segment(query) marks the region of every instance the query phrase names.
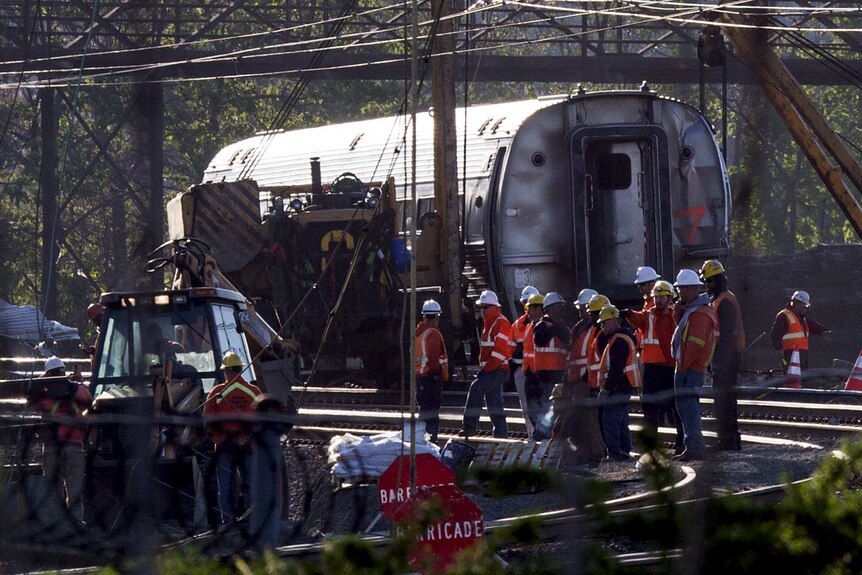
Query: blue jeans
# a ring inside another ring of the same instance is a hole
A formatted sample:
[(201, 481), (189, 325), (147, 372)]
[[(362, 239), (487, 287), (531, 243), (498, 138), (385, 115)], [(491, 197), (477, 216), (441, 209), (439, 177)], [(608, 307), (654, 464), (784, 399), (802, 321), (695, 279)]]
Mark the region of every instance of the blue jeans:
[(463, 430), (468, 435), (474, 434), (478, 428), (480, 414), (484, 403), (487, 407), (493, 427), (493, 435), (497, 438), (508, 438), (508, 429), (504, 411), (502, 390), (505, 383), (508, 379), (509, 373), (508, 367), (491, 372), (480, 371), (469, 387), (463, 419)]
[(705, 445), (702, 430), (701, 407), (699, 401), (700, 391), (703, 385), (704, 373), (691, 369), (682, 372), (676, 371), (674, 381), (674, 386), (676, 394), (676, 405), (683, 427), (685, 449), (695, 456), (702, 456), (705, 452)]
[(632, 448), (632, 441), (629, 426), (629, 405), (630, 395), (623, 393), (619, 393), (607, 396), (603, 392), (601, 396), (603, 407), (601, 421), (608, 455), (611, 459), (618, 460), (629, 459)]
[(243, 499), (246, 506), (250, 504), (250, 499), (252, 468), (252, 452), (249, 446), (242, 446), (229, 441), (216, 446), (215, 461), (218, 490), (217, 497), (221, 523), (228, 523), (242, 515), (235, 503), (236, 496), (235, 489), (235, 473), (239, 469)]

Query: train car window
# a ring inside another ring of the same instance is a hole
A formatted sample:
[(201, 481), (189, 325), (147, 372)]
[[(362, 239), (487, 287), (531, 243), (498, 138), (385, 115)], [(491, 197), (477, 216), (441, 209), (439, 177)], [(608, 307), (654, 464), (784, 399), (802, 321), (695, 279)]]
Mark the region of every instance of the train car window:
[(598, 155), (596, 159), (596, 183), (598, 188), (602, 190), (618, 190), (627, 189), (631, 186), (632, 178), (631, 160), (627, 154), (609, 153)]

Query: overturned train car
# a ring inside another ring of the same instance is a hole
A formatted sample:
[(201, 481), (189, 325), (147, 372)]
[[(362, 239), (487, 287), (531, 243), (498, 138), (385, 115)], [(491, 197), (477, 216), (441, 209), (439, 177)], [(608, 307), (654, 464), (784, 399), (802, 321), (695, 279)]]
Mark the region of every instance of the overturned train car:
[[(572, 297), (583, 287), (592, 287), (618, 301), (638, 297), (631, 284), (638, 265), (651, 265), (668, 279), (678, 270), (727, 253), (730, 197), (726, 167), (709, 123), (694, 107), (644, 89), (635, 91), (607, 91), (457, 109), (464, 271), (464, 282), (470, 299), (487, 286), (498, 292), (511, 314), (520, 313), (515, 300), (526, 283)], [(393, 210), (373, 248), (393, 259), (409, 217), (416, 217), (421, 234), (413, 252), (422, 285), (439, 285), (440, 262), (433, 205), (433, 110), (417, 116), (416, 172), (411, 171), (407, 119), (393, 117), (283, 132), (265, 133), (227, 146), (215, 155), (204, 173), (203, 183), (188, 191), (200, 200), (216, 193), (210, 228), (171, 225), (173, 235), (196, 235), (215, 246), (224, 267), (227, 273), (239, 274), (264, 251), (272, 254), (274, 237), (288, 225), (313, 238), (302, 243), (308, 264), (318, 271), (334, 237), (341, 240), (348, 218), (371, 222), (376, 190), (367, 184), (394, 178)], [(356, 298), (358, 315), (382, 313), (381, 298), (388, 298), (397, 284), (372, 295), (367, 285), (386, 283), (366, 273), (363, 297)], [(242, 225), (215, 225), (230, 207), (236, 185), (243, 190)], [(419, 200), (415, 210), (408, 201), (414, 179)], [(259, 190), (260, 208), (248, 197)], [(347, 254), (356, 244), (341, 242)], [(288, 252), (281, 261), (298, 259)], [(309, 159), (316, 158), (314, 170), (309, 169)], [(335, 284), (344, 278), (333, 271)]]

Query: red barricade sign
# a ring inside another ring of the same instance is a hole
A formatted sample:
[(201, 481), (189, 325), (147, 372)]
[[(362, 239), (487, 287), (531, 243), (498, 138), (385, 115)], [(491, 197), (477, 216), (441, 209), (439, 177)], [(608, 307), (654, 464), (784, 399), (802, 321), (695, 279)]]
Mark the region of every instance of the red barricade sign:
[(454, 484), (418, 488), (416, 493), (404, 504), (398, 507), (394, 515), (394, 522), (402, 532), (416, 518), (416, 506), (436, 499), (442, 506), (443, 515), (430, 524), (422, 528), (411, 554), (411, 566), (418, 571), (424, 573), (445, 573), (454, 563), (458, 553), (479, 543), (484, 535), (482, 510)]
[[(410, 455), (403, 455), (396, 458), (381, 475), (378, 481), (378, 497), (382, 514), (391, 521), (395, 510), (410, 497)], [(432, 454), (425, 453), (415, 455), (415, 488), (442, 485), (455, 485), (455, 477), (453, 472)]]

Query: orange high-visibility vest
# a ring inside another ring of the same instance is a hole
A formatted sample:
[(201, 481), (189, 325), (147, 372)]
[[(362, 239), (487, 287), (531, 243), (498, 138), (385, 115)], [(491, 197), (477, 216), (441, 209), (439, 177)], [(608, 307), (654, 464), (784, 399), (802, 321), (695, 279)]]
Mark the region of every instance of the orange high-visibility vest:
[[(517, 345), (520, 344), (523, 346), (524, 338), (527, 327), (530, 322), (528, 314), (525, 313), (512, 323), (511, 328), (513, 342), (517, 350)], [(522, 364), (522, 357), (513, 357), (509, 360), (514, 364)]]
[(526, 373), (530, 372), (535, 373), (537, 370), (535, 360), (535, 345), (533, 335), (533, 323), (531, 322), (526, 325), (523, 343), (523, 358), (522, 371)]
[(654, 307), (644, 312), (631, 312), (627, 319), (642, 334), (642, 338), (639, 342), (641, 362), (645, 364), (674, 365), (674, 361), (671, 352), (671, 342), (675, 325), (672, 312), (669, 310), (663, 313)]
[(537, 371), (558, 371), (566, 369), (566, 360), (568, 351), (561, 340), (555, 336), (544, 346), (535, 346), (535, 358)]
[(710, 366), (714, 351), (718, 323), (715, 310), (708, 305), (702, 305), (691, 311), (683, 330), (679, 354), (676, 367), (686, 369), (691, 368), (701, 372)]
[(635, 344), (631, 338), (621, 333), (617, 332), (611, 336), (603, 352), (600, 362), (598, 373), (598, 387), (603, 388), (605, 384), (610, 363), (610, 351), (614, 343), (617, 339), (622, 338), (626, 343), (628, 347), (628, 355), (624, 371), (631, 387), (636, 389), (641, 387), (641, 371), (637, 355), (637, 349)]
[[(732, 334), (735, 340), (735, 348), (738, 353), (744, 353), (746, 344), (742, 315), (740, 307), (736, 295), (729, 291), (724, 291), (715, 298), (711, 305), (716, 311), (716, 315), (720, 304), (723, 300), (728, 300), (732, 305), (736, 319), (736, 329), (734, 334)], [(718, 328), (720, 333), (724, 329), (719, 324)]]
[(809, 332), (807, 324), (800, 321), (796, 315), (792, 310), (785, 308), (780, 311), (778, 315), (784, 314), (788, 325), (788, 331), (782, 336), (782, 349), (785, 351), (802, 350), (808, 350), (808, 340)]
[(576, 337), (572, 337), (572, 343), (569, 352), (567, 366), (568, 366), (567, 377), (567, 381), (579, 381), (586, 376), (588, 367), (588, 359), (589, 345), (595, 335), (598, 328), (595, 324), (591, 324)]
[(602, 332), (598, 328), (588, 344), (587, 371), (588, 382), (591, 388), (598, 388), (599, 384), (598, 377), (600, 366), (601, 356), (598, 351), (598, 335)]
[(448, 380), (449, 378), (447, 353), (442, 335), (438, 329), (428, 326), (416, 337), (415, 348), (415, 356), (416, 360), (415, 369), (416, 376), (425, 376), (431, 374), (440, 375), (443, 380)]
[[(503, 367), (511, 356), (514, 346), (510, 338), (511, 326), (509, 322), (497, 308), (496, 313), (491, 316), (486, 312), (483, 331), (480, 341), (480, 347), (479, 366), (485, 371), (494, 371)], [(490, 369), (483, 369), (488, 365)]]

